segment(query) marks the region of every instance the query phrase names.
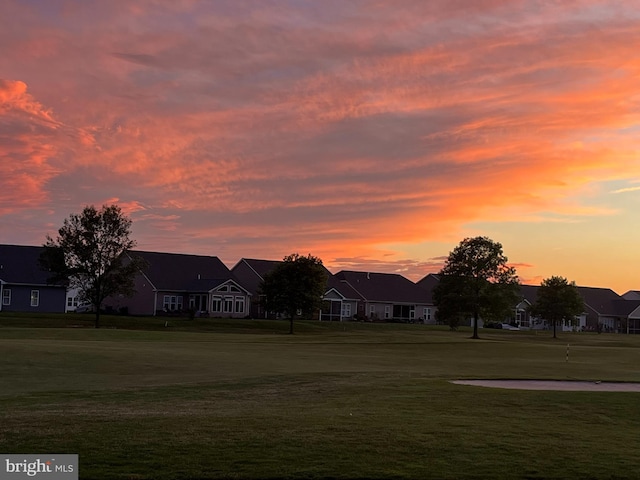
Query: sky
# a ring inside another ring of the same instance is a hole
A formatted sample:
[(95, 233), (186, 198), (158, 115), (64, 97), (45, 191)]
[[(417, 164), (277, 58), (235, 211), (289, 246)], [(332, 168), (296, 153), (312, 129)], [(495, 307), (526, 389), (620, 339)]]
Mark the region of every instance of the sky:
[(119, 205), (131, 219), (138, 249), (219, 256), (230, 268), (242, 258), (280, 259), (293, 252), (318, 256), (333, 273), (343, 269), (399, 273), (415, 281), (440, 269), (448, 254), (463, 238), (482, 235), (500, 243), (523, 283), (535, 284), (555, 274), (585, 286), (613, 288), (619, 294), (640, 288), (640, 1), (385, 0), (226, 0), (212, 1), (182, 0), (0, 0), (0, 243), (40, 245), (61, 226), (65, 218), (89, 205)]

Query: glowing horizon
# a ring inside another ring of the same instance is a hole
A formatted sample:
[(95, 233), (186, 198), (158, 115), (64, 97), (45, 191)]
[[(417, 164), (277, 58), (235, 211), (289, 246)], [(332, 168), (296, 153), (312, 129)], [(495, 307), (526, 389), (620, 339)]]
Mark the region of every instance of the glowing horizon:
[(131, 218), (139, 249), (219, 256), (230, 268), (242, 257), (280, 259), (293, 252), (316, 254), (332, 272), (342, 268), (400, 273), (415, 281), (441, 268), (443, 258), (466, 236), (485, 235), (499, 242), (525, 284), (558, 274), (581, 285), (612, 288), (619, 293), (640, 288), (640, 253), (634, 243), (640, 201), (640, 10), (634, 2), (585, 1), (574, 4), (528, 1), (490, 0), (486, 2), (356, 2), (118, 1), (105, 2), (10, 0), (0, 5), (0, 243), (40, 245), (70, 215), (88, 205), (119, 204)]

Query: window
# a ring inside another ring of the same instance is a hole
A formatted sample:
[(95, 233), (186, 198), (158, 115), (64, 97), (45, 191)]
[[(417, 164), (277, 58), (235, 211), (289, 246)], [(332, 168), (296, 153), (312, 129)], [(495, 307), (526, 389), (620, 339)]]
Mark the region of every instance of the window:
[(390, 305), (385, 305), (385, 307), (384, 318), (386, 319), (390, 318), (390, 314), (391, 310), (389, 309), (391, 309)]
[(342, 303), (342, 307), (341, 316), (343, 318), (350, 318), (351, 316), (351, 304), (349, 303)]
[(372, 317), (375, 315), (375, 305), (370, 305), (369, 310), (369, 316)]
[(78, 298), (77, 296), (75, 297), (67, 297), (67, 307), (72, 308), (74, 308), (78, 306)]
[(183, 301), (182, 296), (177, 296), (165, 295), (164, 297), (163, 306), (164, 310), (169, 311), (174, 311), (182, 309)]
[(244, 313), (244, 309), (245, 301), (244, 297), (235, 297), (235, 312), (238, 313)]
[(224, 296), (223, 312), (226, 313), (232, 313), (233, 311), (233, 297), (229, 296), (225, 297)]
[(235, 286), (231, 285), (230, 284), (229, 289), (230, 292), (239, 293), (241, 292), (239, 288)]
[(4, 305), (10, 305), (11, 303), (11, 289), (5, 289), (3, 290), (2, 303)]
[(431, 320), (431, 309), (429, 308), (424, 308), (423, 313), (423, 318), (427, 321)]
[(31, 307), (38, 307), (39, 305), (39, 290), (32, 290), (30, 299), (31, 297), (30, 303)]
[(222, 311), (222, 298), (218, 296), (214, 296), (213, 298), (212, 296), (212, 309), (211, 307), (212, 312), (217, 313), (223, 312)]

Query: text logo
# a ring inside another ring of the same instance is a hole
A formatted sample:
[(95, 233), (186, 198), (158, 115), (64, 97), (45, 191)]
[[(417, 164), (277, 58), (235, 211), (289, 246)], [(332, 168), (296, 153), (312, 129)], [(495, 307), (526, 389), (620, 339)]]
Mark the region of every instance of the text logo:
[(73, 454), (13, 455), (4, 455), (0, 454), (0, 480), (36, 479), (49, 480), (78, 480), (78, 455)]

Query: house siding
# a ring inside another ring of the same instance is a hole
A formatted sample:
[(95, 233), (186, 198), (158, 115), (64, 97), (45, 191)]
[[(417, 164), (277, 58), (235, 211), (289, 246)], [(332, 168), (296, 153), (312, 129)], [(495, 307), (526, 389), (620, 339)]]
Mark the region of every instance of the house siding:
[[(55, 313), (64, 313), (66, 305), (66, 289), (63, 287), (58, 287), (34, 285), (15, 285), (7, 283), (2, 286), (3, 291), (9, 289), (11, 292), (11, 300), (9, 305), (1, 305), (1, 310), (9, 312), (32, 312)], [(34, 289), (39, 292), (38, 306), (31, 306), (31, 294)], [(2, 303), (2, 298), (0, 298), (0, 303)]]

